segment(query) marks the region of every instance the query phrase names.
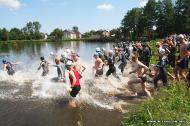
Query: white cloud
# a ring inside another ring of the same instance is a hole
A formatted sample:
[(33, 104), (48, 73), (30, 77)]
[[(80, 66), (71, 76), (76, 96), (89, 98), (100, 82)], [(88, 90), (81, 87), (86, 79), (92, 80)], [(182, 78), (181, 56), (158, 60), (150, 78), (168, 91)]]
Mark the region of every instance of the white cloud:
[(108, 11), (113, 9), (113, 6), (110, 4), (99, 4), (101, 5), (97, 5), (96, 8), (100, 10), (104, 10)]
[(0, 0), (0, 6), (6, 7), (10, 9), (10, 10), (14, 10), (19, 9), (22, 5), (20, 1), (18, 0)]
[(148, 0), (140, 0), (140, 7), (143, 7), (147, 4)]

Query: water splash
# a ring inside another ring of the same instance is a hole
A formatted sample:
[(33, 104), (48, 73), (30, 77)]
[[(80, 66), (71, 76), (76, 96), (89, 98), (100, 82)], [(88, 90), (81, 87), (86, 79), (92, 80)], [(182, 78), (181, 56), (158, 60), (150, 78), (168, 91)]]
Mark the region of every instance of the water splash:
[[(4, 71), (0, 71), (0, 82), (6, 82), (7, 84), (14, 83), (14, 87), (10, 92), (4, 93), (0, 93), (0, 98), (15, 98), (19, 91), (21, 86), (26, 85), (30, 85), (27, 87), (31, 89), (25, 89), (32, 92), (31, 93), (31, 94), (24, 97), (31, 98), (47, 99), (60, 98), (66, 98), (66, 99), (70, 98), (69, 90), (70, 91), (71, 90), (69, 80), (67, 79), (66, 83), (59, 83), (54, 81), (56, 76), (57, 76), (56, 68), (52, 67), (50, 69), (50, 74), (48, 74), (45, 78), (41, 77), (41, 73), (39, 70), (37, 73), (36, 69), (38, 66), (38, 62), (35, 62), (29, 66), (22, 64), (22, 66), (16, 73), (14, 76), (8, 76), (6, 72)], [(119, 81), (114, 77), (111, 75), (108, 80), (104, 79), (105, 78), (96, 79), (94, 78), (94, 74), (92, 68), (94, 62), (92, 58), (91, 60), (92, 61), (88, 62), (81, 61), (83, 65), (87, 68), (85, 72), (83, 73), (83, 77), (81, 81), (81, 90), (79, 94), (76, 98), (76, 101), (80, 104), (86, 104), (91, 105), (97, 107), (108, 109), (115, 109), (119, 107), (115, 107), (121, 104), (121, 100), (111, 95), (123, 93), (122, 88), (127, 84), (128, 78), (126, 77), (122, 77), (120, 74), (121, 80), (122, 81)], [(53, 65), (52, 60), (50, 56), (47, 60), (50, 61)], [(105, 67), (105, 73), (109, 67)], [(129, 71), (128, 66), (127, 64), (127, 67), (126, 71)], [(117, 73), (121, 74), (120, 73), (120, 72), (117, 68)], [(56, 51), (60, 54), (61, 52), (60, 50)], [(67, 77), (68, 79), (68, 73), (66, 73)]]

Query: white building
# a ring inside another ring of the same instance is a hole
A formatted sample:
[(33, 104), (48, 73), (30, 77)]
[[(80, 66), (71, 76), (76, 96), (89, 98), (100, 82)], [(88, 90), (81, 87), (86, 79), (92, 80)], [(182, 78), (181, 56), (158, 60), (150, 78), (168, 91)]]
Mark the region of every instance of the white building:
[(105, 29), (102, 33), (103, 37), (109, 37), (110, 36), (110, 32), (109, 32), (106, 30)]
[(65, 30), (64, 29), (63, 34), (64, 39), (76, 39), (77, 38), (76, 33), (70, 30)]

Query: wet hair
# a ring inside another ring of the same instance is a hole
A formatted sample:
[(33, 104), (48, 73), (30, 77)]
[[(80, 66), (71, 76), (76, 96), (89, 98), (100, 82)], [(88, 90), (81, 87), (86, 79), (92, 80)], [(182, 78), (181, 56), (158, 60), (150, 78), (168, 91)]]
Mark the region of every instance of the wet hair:
[(46, 58), (42, 57), (39, 59), (43, 60)]
[(131, 61), (136, 61), (138, 59), (139, 55), (138, 53), (135, 53), (133, 54), (131, 59), (133, 60)]
[(4, 59), (2, 61), (3, 64), (6, 64), (7, 61)]
[(55, 63), (59, 63), (60, 61), (60, 59), (56, 58), (55, 59)]

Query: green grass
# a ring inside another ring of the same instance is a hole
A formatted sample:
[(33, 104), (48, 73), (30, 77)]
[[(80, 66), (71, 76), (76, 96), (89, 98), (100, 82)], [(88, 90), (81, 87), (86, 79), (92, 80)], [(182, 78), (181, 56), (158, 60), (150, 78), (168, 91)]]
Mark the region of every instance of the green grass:
[[(147, 101), (140, 105), (135, 105), (135, 111), (128, 113), (125, 115), (124, 120), (122, 123), (122, 126), (144, 126), (148, 125), (148, 126), (152, 125), (157, 126), (166, 126), (170, 125), (171, 126), (175, 125), (176, 126), (190, 126), (190, 101), (189, 92), (186, 90), (186, 86), (184, 82), (181, 82), (180, 84), (174, 85), (167, 89), (165, 89), (161, 91), (161, 95), (158, 96), (160, 97), (155, 98), (152, 100)], [(175, 123), (171, 124), (163, 123), (157, 123), (153, 124), (147, 123), (145, 122), (149, 120), (172, 120), (185, 121), (185, 123)]]

